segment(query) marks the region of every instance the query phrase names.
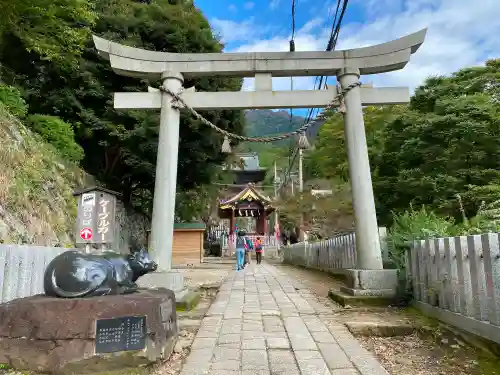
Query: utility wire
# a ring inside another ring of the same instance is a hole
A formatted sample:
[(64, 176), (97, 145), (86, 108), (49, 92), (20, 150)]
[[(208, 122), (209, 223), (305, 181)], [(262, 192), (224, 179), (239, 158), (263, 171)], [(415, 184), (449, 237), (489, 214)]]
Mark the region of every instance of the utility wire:
[[(339, 35), (342, 22), (348, 4), (348, 0), (343, 1), (341, 10), (339, 16), (339, 11), (341, 3), (341, 0), (338, 0), (329, 40), (325, 51), (332, 51), (335, 49)], [(294, 164), (298, 154), (298, 148), (295, 148), (292, 158), (289, 157), (289, 165), (279, 189), (280, 190), (286, 185), (287, 181), (290, 176), (292, 168)], [(323, 79), (326, 87), (327, 81), (326, 76), (320, 76), (322, 77), (316, 77), (315, 86), (319, 79), (319, 83), (317, 89), (322, 89), (323, 83)], [(306, 118), (304, 121), (306, 123), (310, 121), (312, 117), (314, 109), (310, 109)], [(292, 6), (292, 13), (294, 13), (294, 0)]]
[[(281, 187), (286, 184), (288, 177), (295, 162), (297, 156), (298, 150), (294, 149), (292, 156), (292, 140), (291, 138), (289, 152), (290, 152), (288, 160), (289, 161), (289, 165), (285, 174), (283, 183)], [(331, 41), (334, 36), (338, 16), (338, 12), (340, 7), (340, 0), (338, 0), (334, 18), (330, 34), (330, 38), (326, 48), (327, 52), (332, 43)], [(310, 108), (306, 117), (304, 120), (304, 123), (308, 123), (315, 114), (316, 116), (319, 110), (317, 109)], [(320, 77), (318, 76), (315, 78), (314, 89), (321, 90), (324, 77), (322, 76)], [(331, 13), (332, 9), (329, 9), (329, 18), (332, 14)]]

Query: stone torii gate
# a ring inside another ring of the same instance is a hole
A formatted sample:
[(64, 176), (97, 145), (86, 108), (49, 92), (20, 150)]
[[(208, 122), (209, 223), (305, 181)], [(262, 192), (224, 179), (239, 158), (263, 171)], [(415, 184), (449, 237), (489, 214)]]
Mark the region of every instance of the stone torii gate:
[[(176, 53), (154, 52), (122, 45), (94, 36), (94, 43), (101, 56), (109, 60), (113, 70), (119, 75), (156, 80), (161, 79), (165, 89), (180, 96), (187, 106), (196, 110), (302, 108), (327, 107), (339, 92), (337, 87), (314, 91), (272, 91), (272, 77), (307, 76), (336, 76), (343, 90), (359, 82), (360, 75), (377, 74), (402, 69), (424, 41), (426, 33), (425, 29), (415, 33), (390, 42), (368, 47), (332, 52), (277, 52), (255, 53)], [(362, 105), (403, 104), (409, 102), (409, 89), (405, 87), (379, 88), (356, 86), (344, 94), (345, 112), (345, 130), (356, 227), (357, 269), (351, 273), (352, 285), (347, 292), (354, 294), (358, 293), (360, 283), (367, 282), (364, 294), (370, 294), (370, 289), (382, 291), (394, 287), (381, 279), (395, 281), (395, 273), (388, 274), (383, 271), (382, 260), (362, 110)], [(131, 109), (144, 109), (161, 108), (159, 139), (157, 160), (150, 249), (161, 270), (167, 273), (171, 271), (171, 264), (178, 153), (180, 115), (177, 100), (167, 92), (151, 90), (143, 93), (114, 93), (114, 108)], [(199, 77), (203, 76), (255, 77), (255, 92), (196, 92), (192, 89), (183, 90), (184, 77)], [(375, 272), (361, 274), (359, 270), (371, 270)], [(179, 288), (175, 285), (167, 285), (174, 290)], [(177, 283), (183, 281), (176, 276)]]

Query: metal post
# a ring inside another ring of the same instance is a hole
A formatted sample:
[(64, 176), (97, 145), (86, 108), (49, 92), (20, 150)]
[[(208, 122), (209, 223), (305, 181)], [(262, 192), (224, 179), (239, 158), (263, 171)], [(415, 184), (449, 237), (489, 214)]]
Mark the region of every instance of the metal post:
[[(276, 245), (278, 252), (280, 249), (280, 240), (276, 235), (277, 234), (276, 230), (279, 226), (279, 215), (277, 209), (275, 209), (275, 228)], [(278, 197), (277, 180), (277, 166), (275, 161), (274, 163), (274, 195), (275, 201), (276, 201)]]
[[(151, 237), (151, 248), (152, 256), (157, 263), (160, 271), (170, 271), (172, 262), (173, 233), (175, 210), (178, 154), (180, 111), (173, 107), (173, 99), (168, 93), (162, 93), (159, 137), (153, 207)], [(179, 92), (183, 84), (183, 77), (180, 73), (166, 72), (162, 74), (163, 86), (174, 92)]]
[(303, 191), (303, 149), (301, 148), (299, 148), (299, 192), (302, 193)]
[[(344, 118), (344, 129), (347, 147), (350, 177), (352, 190), (356, 232), (357, 268), (377, 270), (383, 267), (374, 198), (368, 153), (360, 92), (360, 87), (355, 87), (347, 92), (344, 99), (346, 110)], [(342, 68), (337, 76), (342, 87), (343, 88), (358, 81), (360, 76), (359, 69)]]

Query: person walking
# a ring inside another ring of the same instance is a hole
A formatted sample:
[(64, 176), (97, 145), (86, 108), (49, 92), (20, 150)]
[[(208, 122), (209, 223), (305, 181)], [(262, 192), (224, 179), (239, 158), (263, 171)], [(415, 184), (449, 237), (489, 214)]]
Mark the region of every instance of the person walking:
[(247, 240), (245, 236), (245, 232), (243, 231), (238, 231), (236, 241), (236, 252), (237, 266), (237, 270), (243, 270), (244, 266), (245, 259), (245, 249), (247, 245)]
[(245, 266), (248, 264), (250, 264), (251, 258), (251, 252), (254, 248), (253, 243), (248, 237), (245, 237), (245, 241), (246, 245), (245, 247), (244, 266)]
[(258, 265), (260, 265), (262, 261), (263, 248), (261, 238), (259, 237), (257, 237), (255, 242), (255, 246), (256, 260)]

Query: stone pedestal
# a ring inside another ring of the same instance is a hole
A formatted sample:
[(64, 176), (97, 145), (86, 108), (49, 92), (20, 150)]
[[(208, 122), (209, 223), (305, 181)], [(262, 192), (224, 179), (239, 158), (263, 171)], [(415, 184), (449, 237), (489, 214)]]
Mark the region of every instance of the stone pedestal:
[[(142, 291), (127, 295), (72, 299), (53, 298), (40, 295), (11, 301), (0, 305), (0, 363), (7, 364), (17, 370), (28, 370), (42, 372), (67, 374), (74, 373), (93, 373), (150, 364), (170, 356), (177, 337), (177, 325), (174, 292), (164, 289)], [(142, 320), (142, 324), (133, 323)], [(109, 350), (110, 345), (116, 349)], [(116, 328), (106, 328), (114, 325)], [(102, 348), (108, 346), (108, 351)]]
[(189, 291), (184, 284), (184, 278), (182, 272), (172, 270), (167, 272), (156, 272), (147, 274), (141, 277), (137, 282), (140, 287), (149, 289), (150, 290), (155, 290), (159, 288), (166, 288), (172, 290), (175, 294), (176, 307), (178, 311), (192, 310), (200, 300), (201, 294), (195, 291)]
[(182, 272), (173, 270), (169, 271), (154, 272), (147, 274), (138, 279), (137, 283), (140, 287), (145, 288), (164, 288), (172, 290), (176, 296), (176, 300), (185, 292), (184, 279)]
[(354, 296), (365, 296), (384, 297), (388, 298), (395, 297), (398, 283), (398, 270), (391, 269), (389, 270), (369, 270), (347, 269), (345, 275), (345, 280), (346, 286), (340, 288), (340, 290), (345, 293)]
[(397, 299), (398, 275), (398, 270), (394, 269), (370, 270), (348, 269), (344, 271), (345, 281), (345, 285), (338, 290), (333, 289), (329, 291), (329, 296), (338, 303), (344, 306), (384, 306), (396, 303)]

